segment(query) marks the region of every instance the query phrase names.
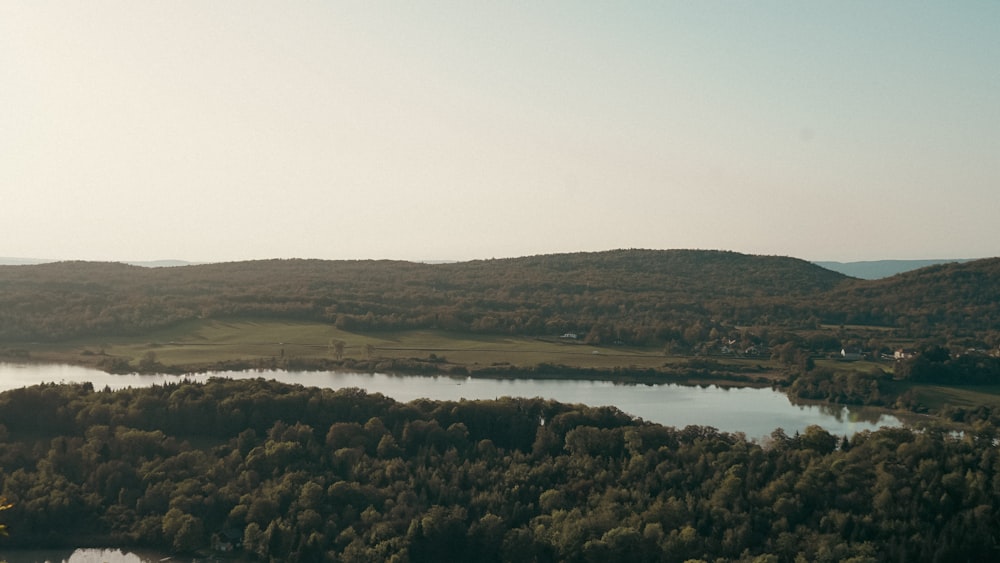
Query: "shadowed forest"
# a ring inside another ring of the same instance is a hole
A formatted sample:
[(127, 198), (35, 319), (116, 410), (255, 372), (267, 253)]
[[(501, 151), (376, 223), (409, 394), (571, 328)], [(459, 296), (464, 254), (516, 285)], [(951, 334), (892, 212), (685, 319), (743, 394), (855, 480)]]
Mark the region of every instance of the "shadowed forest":
[(96, 391), (85, 385), (41, 385), (0, 394), (2, 493), (14, 506), (3, 514), (10, 533), (4, 545), (143, 545), (188, 553), (242, 549), (244, 554), (266, 561), (716, 561), (995, 561), (1000, 490), (994, 433), (985, 429), (958, 435), (940, 430), (885, 429), (844, 440), (815, 427), (792, 437), (777, 431), (762, 445), (706, 427), (669, 428), (637, 421), (614, 409), (561, 404), (539, 399), (401, 403), (355, 390), (320, 390), (257, 380), (238, 382), (216, 379), (203, 384), (185, 383), (114, 392)]

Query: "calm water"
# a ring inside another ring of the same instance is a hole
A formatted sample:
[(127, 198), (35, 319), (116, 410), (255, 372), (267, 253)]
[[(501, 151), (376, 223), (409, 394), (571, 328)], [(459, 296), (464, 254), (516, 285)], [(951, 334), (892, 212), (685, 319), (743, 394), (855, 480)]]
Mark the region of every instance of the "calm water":
[(0, 551), (0, 560), (9, 563), (157, 563), (162, 561), (179, 562), (195, 561), (190, 558), (180, 558), (157, 552), (147, 551), (133, 551), (114, 549), (89, 549), (72, 549), (18, 550)]
[[(816, 423), (836, 435), (850, 435), (858, 431), (902, 424), (897, 418), (871, 410), (809, 405), (793, 405), (784, 394), (768, 389), (725, 389), (714, 386), (696, 387), (673, 385), (623, 385), (583, 380), (510, 380), (324, 372), (299, 372), (267, 371), (206, 374), (186, 377), (193, 380), (202, 380), (215, 376), (243, 379), (262, 377), (309, 386), (332, 388), (356, 387), (404, 401), (425, 397), (438, 400), (491, 399), (506, 396), (544, 397), (562, 402), (595, 405), (613, 405), (624, 411), (647, 420), (670, 426), (705, 425), (729, 432), (742, 432), (751, 438), (762, 438), (780, 426), (789, 435)], [(114, 375), (81, 367), (61, 365), (25, 365), (0, 363), (0, 391), (46, 382), (91, 382), (96, 389), (138, 387), (177, 381), (179, 377), (162, 375)], [(153, 552), (134, 552), (111, 549), (0, 551), (0, 560), (9, 563), (152, 563), (162, 561), (192, 561)]]
[[(334, 389), (356, 387), (404, 402), (419, 398), (440, 400), (491, 399), (507, 396), (541, 397), (567, 403), (581, 403), (594, 406), (611, 405), (646, 420), (670, 426), (704, 425), (728, 432), (742, 432), (750, 438), (765, 437), (778, 427), (790, 434), (816, 424), (837, 435), (851, 435), (858, 431), (901, 425), (899, 419), (874, 410), (812, 405), (793, 405), (785, 394), (769, 389), (703, 387), (668, 384), (651, 385), (627, 384), (582, 380), (478, 379), (441, 376), (408, 376), (352, 373), (264, 371), (260, 372), (231, 372), (185, 376), (193, 380), (203, 380), (213, 376), (247, 379), (261, 377), (297, 384)], [(150, 386), (178, 380), (178, 376), (160, 375), (113, 375), (87, 368), (63, 365), (27, 365), (0, 363), (0, 391), (44, 382), (92, 382), (96, 389)]]

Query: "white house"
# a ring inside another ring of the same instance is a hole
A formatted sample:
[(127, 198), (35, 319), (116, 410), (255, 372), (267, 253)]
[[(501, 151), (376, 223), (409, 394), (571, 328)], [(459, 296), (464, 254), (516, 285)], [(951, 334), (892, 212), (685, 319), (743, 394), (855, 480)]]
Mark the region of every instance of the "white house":
[(849, 361), (855, 361), (860, 360), (864, 357), (862, 352), (859, 348), (850, 348), (842, 348), (841, 353), (842, 360)]

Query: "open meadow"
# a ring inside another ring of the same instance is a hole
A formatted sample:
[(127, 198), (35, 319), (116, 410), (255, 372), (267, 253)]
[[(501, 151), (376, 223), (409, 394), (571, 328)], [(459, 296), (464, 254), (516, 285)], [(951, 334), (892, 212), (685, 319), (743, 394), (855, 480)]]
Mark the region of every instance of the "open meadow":
[[(181, 322), (171, 327), (131, 337), (80, 338), (54, 343), (31, 343), (20, 346), (31, 360), (92, 366), (113, 371), (128, 371), (184, 373), (256, 367), (302, 369), (341, 369), (349, 371), (455, 372), (489, 376), (504, 376), (524, 373), (535, 377), (566, 376), (579, 369), (578, 377), (615, 380), (644, 373), (690, 383), (716, 383), (783, 386), (789, 383), (787, 366), (775, 358), (668, 354), (661, 348), (623, 345), (594, 346), (568, 338), (470, 334), (431, 329), (367, 332), (347, 332), (329, 323), (264, 319), (201, 319)], [(1000, 386), (944, 386), (908, 381), (890, 381), (885, 388), (884, 405), (892, 405), (896, 397), (906, 393), (919, 411), (939, 411), (947, 405), (971, 410), (981, 406), (1000, 407)], [(833, 374), (892, 377), (894, 364), (890, 361), (869, 360), (846, 362), (830, 357), (815, 357), (815, 365)], [(823, 327), (823, 331), (835, 332), (835, 327)]]
[[(34, 360), (99, 365), (106, 358), (119, 358), (137, 366), (146, 357), (164, 366), (193, 371), (230, 361), (270, 361), (293, 360), (318, 361), (340, 359), (361, 361), (415, 359), (474, 369), (492, 366), (532, 368), (544, 364), (596, 370), (630, 369), (639, 370), (688, 365), (693, 357), (664, 355), (661, 349), (620, 345), (592, 346), (575, 340), (552, 337), (507, 336), (462, 334), (430, 329), (365, 333), (347, 332), (327, 323), (302, 321), (238, 320), (226, 321), (213, 319), (182, 322), (169, 328), (134, 337), (83, 338), (57, 343), (23, 345)], [(765, 371), (778, 370), (780, 366), (768, 358), (720, 358), (712, 358), (719, 364)], [(338, 341), (343, 347), (338, 358)]]

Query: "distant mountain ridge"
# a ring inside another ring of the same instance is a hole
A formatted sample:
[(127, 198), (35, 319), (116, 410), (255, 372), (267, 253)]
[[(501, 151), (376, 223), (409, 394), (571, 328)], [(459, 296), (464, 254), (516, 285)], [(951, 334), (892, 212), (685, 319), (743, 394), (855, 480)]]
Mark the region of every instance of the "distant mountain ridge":
[(8, 257), (0, 257), (0, 265), (34, 265), (52, 262), (52, 260), (28, 258)]
[(974, 259), (924, 259), (920, 260), (885, 260), (848, 262), (826, 261), (814, 261), (813, 263), (827, 269), (860, 279), (872, 280), (890, 277), (902, 273), (930, 266), (949, 263), (958, 263), (967, 262)]
[[(886, 260), (841, 262), (837, 261), (811, 261), (811, 263), (826, 269), (852, 277), (867, 280), (875, 280), (926, 267), (940, 264), (969, 262), (974, 259), (937, 259), (903, 260), (890, 259)], [(130, 265), (155, 268), (198, 265), (204, 263), (181, 260), (150, 260), (146, 261), (125, 261), (121, 263)], [(35, 265), (63, 261), (63, 260), (12, 257), (0, 257), (0, 265)], [(459, 263), (463, 261), (445, 260), (422, 260), (414, 262), (429, 264), (449, 264)], [(669, 252), (689, 252), (696, 253), (701, 251), (690, 251), (678, 250)], [(593, 255), (598, 253), (577, 253), (582, 256)]]
[[(153, 260), (151, 261), (127, 261), (122, 263), (136, 266), (149, 267), (169, 267), (195, 265), (199, 263), (181, 260)], [(62, 261), (63, 260), (44, 259), (9, 257), (0, 257), (0, 265), (35, 265), (44, 264)]]

